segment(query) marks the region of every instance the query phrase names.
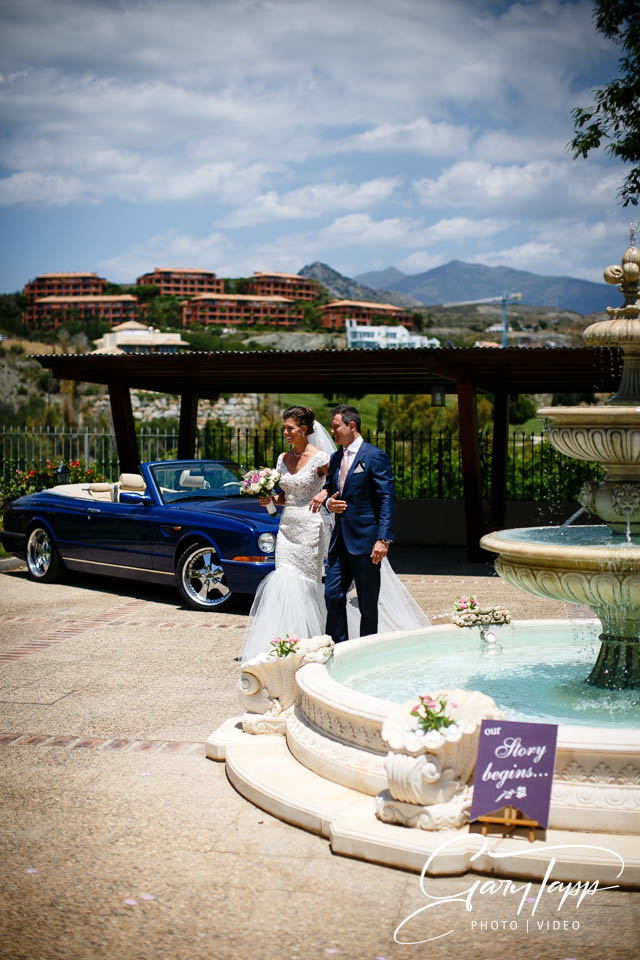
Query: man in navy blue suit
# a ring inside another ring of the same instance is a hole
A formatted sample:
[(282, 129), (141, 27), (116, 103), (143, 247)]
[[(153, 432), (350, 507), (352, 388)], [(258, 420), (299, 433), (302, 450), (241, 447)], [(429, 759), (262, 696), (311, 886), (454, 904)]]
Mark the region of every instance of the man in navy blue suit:
[(360, 636), (377, 633), (378, 622), (378, 599), (380, 588), (380, 564), (393, 540), (393, 524), (395, 509), (394, 479), (389, 459), (385, 452), (362, 439), (360, 415), (354, 407), (342, 404), (332, 410), (331, 432), (339, 448), (331, 457), (324, 489), (318, 498), (328, 495), (324, 505), (336, 518), (329, 548), (325, 593), (327, 608), (327, 631), (336, 643), (348, 639), (346, 608), (346, 596), (351, 584), (355, 581), (361, 618)]

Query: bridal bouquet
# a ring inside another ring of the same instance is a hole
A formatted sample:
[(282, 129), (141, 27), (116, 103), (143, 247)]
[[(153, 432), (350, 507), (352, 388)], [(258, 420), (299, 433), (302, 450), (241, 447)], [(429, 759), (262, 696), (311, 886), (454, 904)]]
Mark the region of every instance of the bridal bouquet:
[[(250, 471), (245, 474), (241, 482), (240, 493), (252, 496), (270, 496), (280, 480), (281, 474), (274, 469), (268, 468), (261, 468), (263, 469)], [(267, 507), (268, 512), (274, 517), (277, 513), (276, 507), (271, 500)]]

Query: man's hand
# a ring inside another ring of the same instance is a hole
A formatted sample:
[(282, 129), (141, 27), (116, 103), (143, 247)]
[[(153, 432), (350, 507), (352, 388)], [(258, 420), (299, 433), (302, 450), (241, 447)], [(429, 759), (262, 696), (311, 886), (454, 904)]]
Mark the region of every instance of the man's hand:
[(348, 506), (346, 501), (337, 499), (338, 495), (337, 492), (331, 496), (327, 502), (327, 508), (331, 513), (340, 514), (344, 513)]
[(375, 564), (379, 564), (383, 558), (387, 555), (388, 551), (388, 545), (380, 540), (377, 540), (373, 548), (371, 556), (372, 562)]
[(315, 513), (319, 511), (324, 503), (328, 495), (328, 490), (323, 489), (310, 501), (309, 508), (310, 510)]

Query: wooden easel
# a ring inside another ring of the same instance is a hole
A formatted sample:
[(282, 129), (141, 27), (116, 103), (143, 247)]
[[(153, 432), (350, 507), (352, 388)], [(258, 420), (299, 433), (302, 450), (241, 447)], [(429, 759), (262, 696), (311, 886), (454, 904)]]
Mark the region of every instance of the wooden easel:
[(502, 824), (504, 827), (503, 836), (513, 832), (516, 827), (524, 826), (529, 828), (529, 842), (535, 842), (535, 829), (541, 825), (538, 821), (528, 819), (523, 817), (522, 812), (511, 806), (506, 806), (502, 816), (480, 816), (475, 819), (482, 824), (482, 835), (486, 837), (489, 824)]

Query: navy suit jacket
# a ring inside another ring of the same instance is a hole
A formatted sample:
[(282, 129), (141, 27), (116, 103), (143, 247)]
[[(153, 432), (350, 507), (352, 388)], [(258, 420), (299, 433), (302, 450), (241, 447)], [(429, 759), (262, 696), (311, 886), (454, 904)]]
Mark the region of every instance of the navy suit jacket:
[[(329, 548), (330, 555), (341, 531), (348, 552), (352, 554), (370, 554), (376, 541), (380, 539), (394, 539), (393, 526), (395, 510), (395, 486), (390, 462), (386, 452), (364, 440), (352, 462), (340, 499), (347, 501), (347, 510), (341, 514), (334, 514), (336, 520)], [(325, 486), (330, 496), (338, 490), (340, 466), (344, 452), (342, 447), (331, 456)]]

